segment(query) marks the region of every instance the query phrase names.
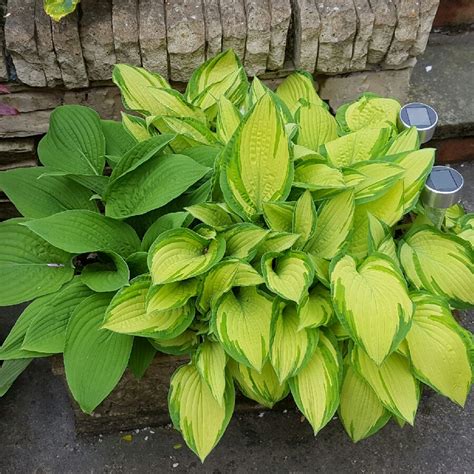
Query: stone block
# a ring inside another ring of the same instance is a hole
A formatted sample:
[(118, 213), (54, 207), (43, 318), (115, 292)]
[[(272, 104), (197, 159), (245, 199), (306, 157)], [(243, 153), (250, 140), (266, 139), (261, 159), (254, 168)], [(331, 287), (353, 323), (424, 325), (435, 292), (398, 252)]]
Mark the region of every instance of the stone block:
[(185, 82), (190, 78), (192, 73), (205, 59), (205, 32), (203, 10), (200, 1), (190, 0), (174, 0), (174, 2), (165, 2), (166, 14), (166, 21), (168, 54), (170, 66), (170, 78), (175, 81)]
[(44, 12), (43, 0), (36, 0), (35, 9), (35, 24), (37, 49), (48, 87), (54, 87), (62, 83), (62, 78), (53, 44), (51, 18)]
[(354, 40), (357, 30), (357, 18), (353, 0), (317, 0), (318, 7), (321, 23), (321, 29), (319, 39), (319, 49), (316, 69), (318, 73), (329, 74), (335, 74), (350, 71)]
[(52, 21), (53, 42), (63, 81), (66, 87), (71, 89), (85, 87), (89, 85), (86, 68), (82, 52), (78, 26), (78, 15), (76, 10), (75, 12), (66, 16), (58, 22)]
[[(439, 6), (440, 0), (418, 0), (419, 4), (419, 23), (416, 40), (409, 53), (413, 56), (417, 56), (421, 54), (425, 51), (434, 20)], [(472, 13), (472, 20), (474, 23), (474, 4), (473, 2), (471, 7)]]
[(372, 37), (369, 44), (368, 59), (368, 63), (373, 64), (379, 64), (385, 57), (389, 48), (397, 21), (397, 16), (395, 6), (391, 0), (369, 0), (374, 16), (374, 23)]
[(51, 110), (45, 110), (43, 111), (38, 111), (22, 113), (10, 116), (0, 116), (0, 138), (11, 138), (28, 137), (43, 134), (47, 132)]
[(141, 59), (139, 47), (138, 2), (138, 0), (112, 0), (112, 23), (114, 47), (116, 59), (118, 63), (125, 63), (137, 66), (141, 66)]
[(328, 101), (332, 109), (336, 111), (339, 106), (347, 102), (355, 99), (363, 93), (368, 92), (372, 92), (383, 96), (397, 98), (401, 103), (405, 103), (408, 95), (410, 79), (412, 68), (395, 70), (368, 71), (353, 73), (349, 75), (340, 76), (316, 77), (320, 87), (318, 92), (321, 98)]
[[(29, 163), (33, 162), (36, 163), (35, 142), (34, 138), (24, 138), (22, 139), (14, 139), (8, 140), (4, 139), (0, 141), (0, 167), (10, 166), (11, 168), (14, 164), (21, 163)], [(16, 166), (22, 166), (21, 164)]]
[(206, 60), (209, 59), (222, 51), (222, 31), (221, 18), (219, 6), (219, 0), (203, 0), (206, 41)]
[(165, 13), (164, 0), (139, 0), (139, 13), (138, 17), (139, 25), (139, 44), (142, 63), (143, 67), (153, 72), (161, 74), (165, 78), (169, 78), (168, 63)]
[(370, 6), (369, 0), (354, 0), (355, 9), (357, 21), (357, 32), (354, 40), (353, 51), (350, 68), (353, 72), (366, 69), (369, 45), (372, 36), (375, 16)]
[(313, 73), (315, 70), (318, 56), (319, 36), (321, 24), (320, 20), (320, 16), (314, 0), (291, 0), (293, 15), (293, 60), (295, 67)]
[(45, 89), (43, 90), (29, 90), (9, 93), (1, 96), (0, 101), (5, 104), (15, 108), (21, 113), (25, 113), (46, 110), (51, 110), (61, 105), (63, 101), (64, 92), (59, 89)]
[(410, 56), (409, 52), (416, 42), (419, 19), (419, 5), (418, 1), (408, 0), (395, 0), (397, 16), (397, 23), (391, 43), (385, 59), (385, 66), (389, 68), (402, 65)]
[(67, 91), (64, 96), (63, 101), (64, 104), (77, 104), (93, 108), (99, 115), (103, 119), (110, 119), (121, 120), (120, 112), (123, 111), (123, 107), (119, 89), (114, 86), (108, 86), (106, 87), (98, 87), (90, 89), (86, 91)]
[[(0, 22), (0, 81), (4, 81), (8, 80), (8, 72), (6, 64), (5, 49), (5, 44), (4, 29)], [(6, 14), (7, 9), (6, 0), (0, 0), (0, 15), (4, 18)]]
[(18, 79), (25, 84), (35, 87), (45, 87), (47, 84), (45, 74), (42, 67), (41, 60), (38, 54), (35, 32), (35, 0), (10, 0), (8, 3), (8, 15), (5, 21), (5, 36), (6, 48), (11, 55)]
[(83, 55), (86, 63), (89, 80), (107, 80), (111, 78), (112, 74), (112, 69), (116, 62), (116, 58), (114, 48), (114, 40), (112, 28), (112, 7), (111, 0), (102, 0), (98, 2), (95, 0), (82, 0), (81, 4), (80, 33)]
[(270, 0), (271, 31), (270, 42), (270, 47), (267, 65), (267, 69), (272, 70), (277, 70), (283, 67), (285, 57), (288, 33), (291, 17), (291, 4), (290, 0)]
[(246, 18), (244, 3), (244, 0), (219, 0), (220, 6), (222, 28), (223, 40), (222, 39), (223, 45), (222, 46), (223, 50), (232, 49), (244, 63), (246, 38), (247, 33)]
[(249, 76), (256, 76), (265, 72), (270, 47), (271, 25), (271, 20), (269, 4), (269, 0), (245, 0), (245, 6), (247, 21), (247, 34), (245, 58), (244, 65)]

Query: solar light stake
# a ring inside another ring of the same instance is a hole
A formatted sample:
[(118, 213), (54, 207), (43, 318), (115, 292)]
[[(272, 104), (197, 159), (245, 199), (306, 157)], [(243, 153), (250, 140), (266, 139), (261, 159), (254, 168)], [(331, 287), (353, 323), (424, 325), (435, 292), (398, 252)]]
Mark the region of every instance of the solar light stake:
[(440, 229), (445, 217), (446, 209), (459, 201), (464, 182), (462, 175), (458, 171), (447, 166), (434, 166), (426, 182), (421, 198), (423, 204), (427, 215), (436, 227)]
[(431, 106), (418, 102), (415, 102), (404, 105), (401, 109), (399, 115), (399, 120), (403, 128), (406, 129), (415, 126), (418, 132), (420, 143), (423, 144), (432, 139), (438, 120), (438, 116), (435, 110)]

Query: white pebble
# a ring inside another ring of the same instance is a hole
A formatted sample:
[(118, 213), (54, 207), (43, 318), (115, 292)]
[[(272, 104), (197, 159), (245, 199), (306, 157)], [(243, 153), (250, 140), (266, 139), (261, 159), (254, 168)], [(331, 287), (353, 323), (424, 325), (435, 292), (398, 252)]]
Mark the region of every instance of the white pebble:
[(432, 67), (433, 66), (429, 65), (425, 67), (425, 71), (427, 72), (431, 72), (432, 68)]
[(173, 463), (172, 467), (175, 468), (179, 466), (179, 463)]

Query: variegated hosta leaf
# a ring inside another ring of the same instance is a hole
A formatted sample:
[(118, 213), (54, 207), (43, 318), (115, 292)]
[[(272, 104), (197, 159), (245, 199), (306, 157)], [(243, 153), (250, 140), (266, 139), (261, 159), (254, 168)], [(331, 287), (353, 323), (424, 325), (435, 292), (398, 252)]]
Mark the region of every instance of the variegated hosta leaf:
[(456, 236), (445, 234), (432, 227), (422, 226), (401, 240), (399, 250), (399, 257), (405, 273), (414, 286), (419, 289), (424, 289), (434, 294), (446, 297), (452, 305), (462, 307), (474, 305), (474, 252), (469, 243)]
[(227, 210), (225, 205), (210, 202), (198, 204), (185, 208), (193, 217), (208, 225), (217, 229), (217, 230), (221, 230), (236, 223), (238, 218), (237, 219)]
[(312, 238), (306, 245), (304, 250), (309, 253), (325, 259), (331, 259), (340, 251), (346, 240), (352, 228), (354, 211), (354, 192), (351, 190), (347, 190), (326, 201), (319, 209), (316, 229)]
[(224, 394), (226, 386), (226, 371), (227, 357), (220, 343), (207, 340), (199, 345), (195, 355), (194, 362), (199, 373), (208, 386), (213, 396), (218, 403), (222, 405), (224, 401)]
[(330, 260), (328, 260), (313, 254), (308, 254), (313, 264), (315, 271), (315, 276), (322, 284), (328, 288), (330, 287), (329, 276), (329, 272)]
[(400, 155), (394, 158), (393, 163), (395, 163), (405, 170), (403, 177), (404, 187), (404, 214), (413, 209), (417, 202), (420, 194), (423, 188), (428, 175), (432, 168), (435, 156), (435, 149), (431, 148), (425, 148)]
[(186, 443), (192, 451), (196, 453), (202, 462), (219, 441), (228, 425), (234, 409), (235, 393), (231, 378), (227, 379), (223, 400), (221, 404), (214, 398), (211, 391), (195, 366), (191, 364), (179, 367), (170, 380), (169, 409), (171, 418), (176, 429), (180, 431)]
[(264, 283), (264, 279), (251, 265), (244, 261), (241, 261), (238, 266), (237, 271), (234, 277), (233, 286), (239, 287), (248, 286), (257, 286)]
[(243, 223), (241, 224), (237, 224), (227, 230), (223, 233), (226, 243), (226, 255), (237, 258), (246, 259), (252, 259), (258, 246), (269, 232), (267, 230), (255, 225), (247, 223)]
[(368, 214), (368, 228), (369, 232), (368, 241), (368, 249), (369, 255), (376, 252), (381, 253), (389, 257), (399, 267), (399, 262), (397, 254), (397, 250), (395, 242), (387, 225), (376, 217), (369, 213)]
[(230, 372), (234, 379), (237, 383), (240, 390), (245, 396), (268, 408), (272, 408), (274, 404), (288, 396), (289, 388), (287, 383), (280, 383), (272, 366), (269, 362), (265, 364), (260, 372), (231, 360), (230, 359), (229, 364)]
[(199, 340), (197, 332), (189, 329), (174, 338), (161, 340), (159, 339), (153, 339), (153, 337), (149, 337), (149, 341), (155, 349), (163, 353), (178, 356), (190, 354), (198, 347), (200, 341)]
[(293, 167), (288, 140), (280, 113), (270, 95), (266, 93), (255, 105), (246, 116), (223, 152), (223, 164), (220, 182), (223, 193), (229, 207), (244, 218), (252, 219), (262, 212), (263, 202), (284, 200), (289, 193), (293, 176)]
[(328, 160), (332, 165), (340, 168), (350, 166), (355, 163), (368, 160), (376, 157), (386, 143), (390, 135), (390, 128), (365, 128), (358, 131), (345, 135), (327, 143), (324, 145), (327, 154)]
[(405, 336), (410, 326), (413, 312), (413, 305), (408, 295), (406, 284), (404, 278), (391, 260), (383, 255), (375, 254), (366, 259), (361, 265), (357, 266), (355, 260), (349, 255), (344, 256), (335, 262), (331, 274), (331, 289), (334, 305), (339, 318), (357, 344), (364, 348), (368, 355), (377, 364), (381, 364), (398, 346)]
[(272, 342), (270, 353), (270, 360), (278, 378), (281, 383), (296, 375), (308, 362), (317, 346), (319, 333), (316, 329), (309, 329), (305, 328), (299, 331), (299, 319), (296, 306), (292, 303), (286, 304), (280, 301), (275, 323), (274, 336)]
[(405, 172), (403, 168), (392, 163), (372, 160), (374, 161), (364, 162), (354, 164), (352, 168), (356, 171), (365, 175), (365, 179), (354, 187), (356, 204), (362, 204), (376, 199), (384, 194), (403, 176)]
[(299, 99), (303, 99), (312, 104), (323, 105), (323, 102), (316, 92), (314, 85), (312, 76), (309, 73), (301, 71), (295, 71), (286, 78), (278, 87), (276, 91), (277, 96), (285, 103), (292, 113), (294, 113), (300, 105)]
[(333, 189), (337, 190), (346, 188), (347, 186), (343, 173), (340, 169), (325, 164), (316, 159), (309, 159), (303, 161), (296, 166), (293, 186), (300, 188), (308, 189), (311, 191), (316, 191), (322, 189)]
[(452, 316), (447, 303), (441, 298), (427, 294), (419, 293), (411, 296), (416, 306), (412, 326), (406, 337), (411, 364), (418, 378), (459, 405), (464, 406), (472, 381), (472, 374), (469, 351), (472, 346), (471, 338), (463, 328), (459, 326)]
[(387, 423), (390, 418), (390, 412), (387, 411), (369, 384), (348, 364), (346, 368), (341, 390), (339, 412), (339, 417), (346, 431), (354, 442), (364, 439), (380, 430)]
[(121, 112), (122, 122), (123, 126), (131, 136), (135, 138), (139, 142), (144, 141), (152, 137), (152, 135), (148, 129), (147, 125), (145, 120), (140, 117), (135, 116)]
[(399, 102), (393, 99), (385, 98), (363, 96), (357, 101), (347, 107), (344, 118), (348, 128), (352, 131), (359, 130), (368, 127), (372, 127), (380, 125), (385, 125), (396, 126), (400, 108)]
[(161, 108), (161, 104), (157, 104), (155, 98), (149, 94), (150, 88), (170, 89), (170, 85), (161, 75), (150, 72), (142, 68), (124, 64), (118, 64), (114, 67), (112, 79), (114, 83), (119, 87), (125, 107), (132, 110), (141, 111), (148, 114), (154, 114), (154, 111)]
[(210, 241), (193, 231), (188, 229), (179, 228), (167, 231), (159, 236), (149, 250), (148, 264), (154, 285), (169, 283), (186, 279), (196, 276), (205, 272), (222, 258), (225, 252), (225, 241), (219, 237)]
[(298, 251), (289, 251), (284, 254), (272, 253), (268, 253), (263, 256), (261, 264), (263, 276), (266, 284), (270, 290), (283, 298), (298, 303), (307, 295), (307, 291), (313, 280), (314, 276), (314, 269), (311, 261), (306, 253)]
[(294, 162), (298, 161), (315, 160), (325, 164), (327, 160), (325, 157), (319, 153), (315, 151), (300, 145), (294, 144), (293, 147), (293, 152)]
[(392, 140), (387, 149), (383, 154), (388, 156), (418, 150), (420, 146), (418, 130), (414, 126), (399, 134)]
[(295, 118), (299, 127), (296, 142), (297, 144), (313, 150), (318, 151), (320, 146), (337, 138), (337, 123), (335, 119), (327, 109), (319, 104), (312, 103), (301, 100), (302, 103), (295, 113)]
[(255, 258), (256, 261), (260, 261), (261, 257), (268, 252), (283, 252), (286, 250), (291, 248), (299, 238), (298, 234), (289, 233), (285, 232), (270, 232), (265, 239), (259, 246)]
[(294, 207), (294, 203), (282, 202), (270, 202), (263, 204), (263, 214), (265, 221), (270, 229), (277, 232), (292, 232), (292, 224)]
[(242, 118), (238, 109), (233, 104), (233, 103), (224, 96), (222, 96), (217, 103), (216, 131), (218, 139), (224, 144), (228, 143), (237, 128), (240, 124)]
[(316, 435), (332, 418), (339, 404), (339, 395), (341, 382), (342, 360), (337, 348), (337, 344), (329, 334), (320, 332), (318, 345), (308, 362), (289, 382), (292, 395), (299, 409), (311, 425)]
[(298, 316), (299, 320), (298, 327), (298, 331), (299, 331), (305, 328), (315, 328), (321, 326), (326, 326), (330, 321), (333, 316), (334, 312), (333, 306), (330, 293), (326, 288), (320, 285), (318, 285), (310, 290), (308, 298), (301, 303), (298, 308)]
[(295, 245), (295, 248), (301, 249), (307, 241), (308, 241), (315, 231), (317, 219), (317, 215), (312, 196), (309, 191), (305, 191), (296, 202), (294, 209), (292, 223), (292, 232), (300, 235), (300, 237)]
[(157, 311), (163, 311), (178, 308), (186, 304), (190, 298), (194, 297), (198, 292), (198, 281), (195, 279), (186, 280), (162, 285), (155, 285), (150, 287), (146, 297), (146, 312), (151, 313)]
[(257, 291), (255, 287), (242, 287), (239, 291), (231, 290), (220, 299), (213, 310), (212, 319), (213, 332), (218, 338), (227, 353), (237, 361), (260, 372), (269, 355), (272, 327), (273, 311), (271, 298), (265, 294)]
[(391, 354), (379, 367), (362, 349), (355, 346), (351, 353), (351, 362), (353, 366), (372, 388), (383, 405), (391, 412), (398, 417), (413, 425), (416, 412), (419, 400), (419, 387), (417, 382), (410, 369), (409, 361), (403, 356), (397, 353)]

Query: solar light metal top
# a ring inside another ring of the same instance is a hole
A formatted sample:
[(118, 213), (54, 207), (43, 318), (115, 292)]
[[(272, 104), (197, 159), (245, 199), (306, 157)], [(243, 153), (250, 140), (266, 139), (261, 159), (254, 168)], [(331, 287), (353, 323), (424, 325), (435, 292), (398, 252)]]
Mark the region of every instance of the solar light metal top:
[(414, 126), (417, 128), (421, 144), (425, 143), (432, 139), (438, 120), (438, 116), (435, 110), (431, 106), (418, 102), (414, 102), (405, 105), (400, 109), (399, 118), (402, 127), (407, 128)]

